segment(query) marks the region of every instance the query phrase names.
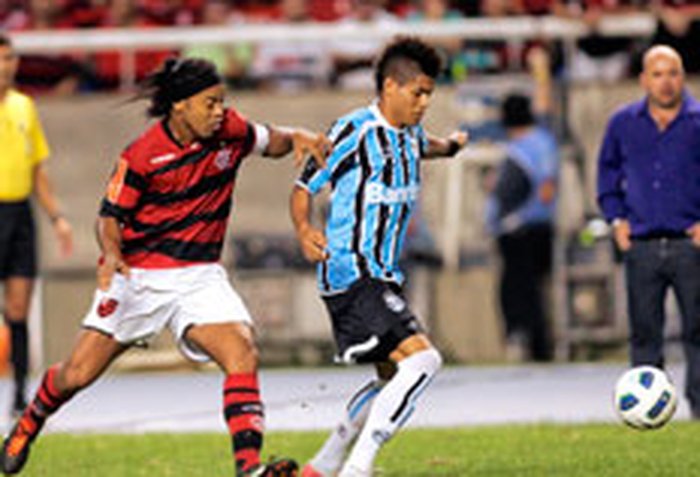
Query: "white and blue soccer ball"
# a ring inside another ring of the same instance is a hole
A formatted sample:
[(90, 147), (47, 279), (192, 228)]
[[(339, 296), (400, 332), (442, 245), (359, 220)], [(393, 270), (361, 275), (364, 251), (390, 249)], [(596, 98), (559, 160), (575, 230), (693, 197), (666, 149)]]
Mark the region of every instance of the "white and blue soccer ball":
[(664, 371), (652, 366), (639, 366), (626, 371), (618, 380), (615, 386), (614, 401), (615, 410), (624, 423), (636, 429), (656, 429), (667, 423), (674, 414), (677, 404), (677, 394), (675, 388)]

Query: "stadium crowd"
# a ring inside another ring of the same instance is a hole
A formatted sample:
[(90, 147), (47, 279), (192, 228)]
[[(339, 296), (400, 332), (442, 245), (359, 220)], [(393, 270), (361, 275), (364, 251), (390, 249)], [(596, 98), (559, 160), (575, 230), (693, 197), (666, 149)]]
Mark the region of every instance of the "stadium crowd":
[[(341, 28), (358, 23), (418, 22), (428, 20), (450, 21), (454, 19), (480, 17), (503, 17), (519, 15), (552, 15), (579, 19), (592, 27), (592, 31), (603, 16), (653, 11), (658, 18), (656, 33), (649, 41), (604, 37), (595, 34), (580, 40), (567, 72), (574, 79), (615, 81), (635, 71), (638, 54), (649, 42), (670, 44), (682, 53), (688, 72), (700, 72), (700, 50), (694, 47), (700, 40), (700, 2), (689, 0), (628, 1), (620, 0), (302, 0), (1, 0), (0, 5), (0, 28), (9, 32), (97, 28), (154, 28), (176, 26), (260, 24), (312, 22), (337, 22)], [(216, 63), (231, 86), (240, 88), (336, 86), (350, 88), (371, 87), (370, 71), (371, 59), (381, 44), (372, 40), (357, 40), (284, 44), (193, 45), (181, 51), (163, 50), (136, 51), (134, 63), (136, 79), (141, 79), (170, 55), (204, 56)], [(78, 91), (110, 90), (120, 86), (122, 53), (118, 51), (101, 51), (93, 53), (78, 52), (69, 54), (23, 56), (18, 78), (19, 85), (33, 92), (72, 93)], [(496, 73), (522, 64), (523, 50), (501, 41), (465, 41), (455, 38), (440, 41), (438, 45), (449, 59), (444, 81), (460, 81), (469, 73)]]
[[(669, 44), (680, 52), (690, 73), (700, 71), (700, 51), (693, 46), (700, 43), (700, 2), (694, 0), (331, 0), (0, 0), (0, 30), (11, 32), (124, 27), (135, 28), (155, 28), (199, 25), (234, 26), (242, 24), (263, 24), (311, 22), (337, 22), (340, 28), (359, 23), (419, 22), (426, 20), (449, 21), (462, 18), (554, 15), (578, 19), (592, 27), (593, 34), (580, 40), (566, 73), (573, 79), (614, 81), (637, 71), (638, 53), (651, 43)], [(371, 59), (381, 44), (377, 41), (364, 39), (349, 41), (316, 41), (291, 45), (276, 43), (221, 45), (194, 45), (181, 51), (164, 50), (135, 52), (134, 66), (136, 79), (141, 79), (170, 55), (203, 56), (215, 62), (233, 88), (336, 86), (349, 88), (370, 87)], [(120, 86), (122, 54), (118, 50), (92, 53), (80, 52), (48, 56), (32, 54), (23, 56), (18, 78), (19, 85), (33, 92), (72, 93), (78, 91), (110, 90)], [(522, 65), (525, 52), (502, 41), (468, 41), (447, 38), (438, 45), (449, 60), (443, 81), (460, 81), (468, 74), (496, 73)], [(595, 28), (603, 16), (652, 11), (659, 20), (653, 38), (637, 40), (598, 36)], [(557, 44), (550, 47), (556, 52)]]

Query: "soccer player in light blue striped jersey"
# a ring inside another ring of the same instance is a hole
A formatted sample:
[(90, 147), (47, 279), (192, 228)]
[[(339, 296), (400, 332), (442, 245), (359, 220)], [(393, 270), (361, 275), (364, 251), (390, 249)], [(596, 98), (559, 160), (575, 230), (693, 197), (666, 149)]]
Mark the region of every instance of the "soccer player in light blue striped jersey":
[[(302, 471), (302, 477), (324, 477), (338, 474), (342, 477), (371, 477), (374, 459), (381, 447), (409, 418), (419, 397), (441, 366), (441, 357), (406, 304), (401, 289), (404, 278), (398, 264), (406, 229), (420, 190), (420, 160), (436, 157), (453, 156), (467, 143), (466, 134), (457, 132), (446, 138), (433, 137), (425, 132), (420, 122), (429, 104), (441, 66), (439, 57), (433, 48), (415, 37), (399, 37), (387, 46), (377, 61), (375, 72), (378, 100), (371, 105), (357, 110), (337, 120), (329, 132), (333, 147), (324, 168), (309, 162), (292, 192), (291, 214), (305, 258), (318, 263), (319, 288), (330, 315), (340, 360), (346, 363), (375, 363), (379, 377), (360, 388), (350, 400), (347, 411), (322, 448)], [(326, 186), (331, 188), (330, 208), (324, 230), (313, 227), (309, 218), (313, 196)], [(344, 454), (355, 440), (347, 459)]]

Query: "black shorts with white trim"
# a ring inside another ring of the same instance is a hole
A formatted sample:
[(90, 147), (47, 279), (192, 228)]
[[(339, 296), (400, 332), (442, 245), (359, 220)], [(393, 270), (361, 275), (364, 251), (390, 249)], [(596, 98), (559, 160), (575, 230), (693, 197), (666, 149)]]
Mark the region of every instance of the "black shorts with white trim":
[(423, 328), (408, 306), (399, 286), (393, 283), (369, 278), (363, 278), (354, 283), (349, 290), (340, 294), (323, 297), (331, 318), (334, 336), (338, 349), (337, 361), (345, 363), (374, 363), (387, 361), (391, 353), (406, 339), (418, 333), (423, 333)]

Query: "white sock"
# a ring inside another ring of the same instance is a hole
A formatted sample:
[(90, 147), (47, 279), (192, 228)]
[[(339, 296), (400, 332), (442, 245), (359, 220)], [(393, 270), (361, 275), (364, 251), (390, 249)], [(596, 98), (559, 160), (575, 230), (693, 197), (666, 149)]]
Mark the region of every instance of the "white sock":
[(378, 380), (371, 380), (356, 391), (349, 401), (339, 423), (327, 439), (322, 447), (310, 462), (314, 469), (326, 475), (334, 475), (342, 464), (347, 448), (354, 440), (366, 421), (374, 398), (378, 395), (384, 383)]
[(343, 468), (356, 468), (370, 476), (374, 460), (379, 450), (409, 418), (415, 407), (415, 402), (429, 384), (441, 366), (442, 359), (438, 351), (432, 348), (412, 355), (398, 363), (398, 371), (376, 397), (371, 407), (367, 421)]

